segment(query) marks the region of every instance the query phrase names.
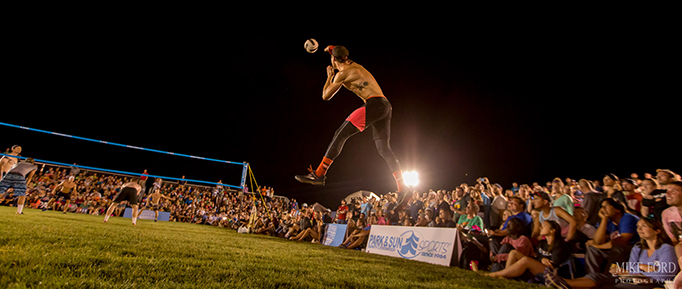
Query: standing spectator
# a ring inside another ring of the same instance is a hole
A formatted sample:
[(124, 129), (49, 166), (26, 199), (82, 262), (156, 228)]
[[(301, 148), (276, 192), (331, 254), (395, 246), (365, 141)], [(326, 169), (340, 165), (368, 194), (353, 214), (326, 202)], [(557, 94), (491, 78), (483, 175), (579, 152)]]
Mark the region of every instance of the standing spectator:
[(148, 174), (147, 169), (144, 169), (144, 170), (138, 182), (138, 183), (141, 187), (141, 194), (143, 197), (146, 193), (146, 183), (148, 179)]
[(341, 200), (341, 204), (338, 208), (336, 212), (337, 222), (339, 224), (346, 224), (347, 222), (347, 214), (349, 209), (347, 205), (345, 200)]
[(419, 192), (415, 191), (414, 190), (413, 195), (408, 204), (408, 207), (410, 212), (410, 216), (413, 220), (417, 221), (419, 216), (419, 211), (423, 209), (424, 205), (424, 204), (419, 198)]
[[(457, 186), (455, 190), (455, 201), (453, 207), (455, 220), (459, 220), (460, 216), (467, 214), (466, 208), (469, 203), (470, 197), (468, 191), (461, 186)], [(467, 189), (469, 187), (463, 186)]]
[(368, 217), (373, 208), (373, 207), (370, 201), (369, 201), (367, 197), (363, 196), (361, 197), (361, 201), (360, 208), (361, 206), (360, 212), (366, 216), (364, 217)]
[(76, 162), (75, 164), (74, 162), (73, 166), (70, 166), (70, 170), (69, 175), (72, 176), (76, 177), (80, 172), (81, 171)]
[(519, 183), (513, 182), (512, 184), (511, 191), (512, 191), (514, 195), (518, 195), (519, 189), (520, 191), (520, 188), (518, 184)]
[[(492, 203), (489, 195), (490, 191), (490, 183), (487, 177), (482, 177), (484, 178), (479, 178), (479, 181), (476, 186), (480, 191), (480, 196), (482, 204), (484, 211), (484, 216), (483, 218), (485, 226), (489, 228), (491, 227), (490, 220), (491, 203)], [(489, 192), (486, 195), (486, 189)]]

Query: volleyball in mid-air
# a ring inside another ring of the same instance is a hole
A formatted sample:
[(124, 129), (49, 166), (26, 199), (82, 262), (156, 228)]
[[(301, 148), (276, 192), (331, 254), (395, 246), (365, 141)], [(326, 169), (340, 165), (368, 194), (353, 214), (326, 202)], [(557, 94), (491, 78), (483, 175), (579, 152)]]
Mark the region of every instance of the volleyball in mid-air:
[(315, 39), (311, 38), (307, 40), (306, 41), (304, 45), (305, 50), (309, 53), (313, 53), (317, 51), (318, 47), (319, 46), (317, 41)]

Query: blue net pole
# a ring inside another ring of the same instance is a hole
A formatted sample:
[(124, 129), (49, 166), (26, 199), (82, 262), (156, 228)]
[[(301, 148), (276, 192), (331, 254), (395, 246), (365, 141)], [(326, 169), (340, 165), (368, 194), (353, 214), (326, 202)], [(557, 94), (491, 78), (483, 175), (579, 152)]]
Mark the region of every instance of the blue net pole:
[[(93, 170), (113, 173), (129, 175), (134, 176), (139, 176), (142, 174), (131, 172), (116, 170), (107, 169), (87, 166), (70, 164), (39, 159), (33, 159), (36, 161), (34, 162), (43, 163), (63, 166), (70, 167), (75, 167), (89, 170)], [(176, 178), (164, 176), (152, 175), (150, 174), (146, 177), (160, 178), (165, 180), (169, 180), (184, 181), (203, 184), (216, 185), (224, 186), (237, 189), (242, 189), (242, 186), (237, 186), (221, 183), (211, 182), (199, 180), (189, 179)], [(0, 153), (0, 157), (1, 156), (13, 157), (19, 159), (27, 159), (27, 157), (11, 155), (7, 154)]]

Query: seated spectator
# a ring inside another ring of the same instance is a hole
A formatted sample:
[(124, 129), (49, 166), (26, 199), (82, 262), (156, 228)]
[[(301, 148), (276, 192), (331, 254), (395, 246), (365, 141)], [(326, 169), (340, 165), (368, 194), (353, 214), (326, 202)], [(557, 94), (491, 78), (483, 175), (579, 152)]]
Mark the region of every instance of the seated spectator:
[(587, 223), (588, 218), (587, 213), (584, 208), (580, 207), (576, 207), (574, 211), (574, 218), (576, 222), (577, 229), (574, 238), (569, 242), (573, 248), (575, 253), (584, 253), (585, 249), (585, 243), (593, 238), (596, 231), (595, 227)]
[(602, 198), (602, 194), (594, 189), (594, 185), (589, 181), (585, 179), (580, 179), (578, 182), (578, 190), (583, 193), (583, 200), (581, 204), (588, 216), (587, 223), (588, 224), (595, 226), (599, 220), (598, 213), (600, 206)]
[(420, 213), (414, 226), (417, 227), (428, 227), (428, 219), (425, 213)]
[(436, 225), (436, 220), (434, 211), (431, 207), (427, 207), (425, 211), (425, 215), (428, 228), (429, 227), (435, 227)]
[(307, 238), (311, 238), (313, 243), (319, 243), (319, 239), (321, 238), (323, 232), (322, 231), (324, 224), (322, 220), (321, 214), (315, 213), (312, 220), (312, 224), (304, 230), (302, 229), (300, 233), (296, 236), (290, 238), (290, 240), (303, 241), (307, 239)]
[(525, 235), (530, 236), (530, 228), (532, 221), (531, 215), (526, 212), (525, 201), (517, 197), (511, 197), (508, 203), (508, 208), (512, 213), (513, 215), (506, 219), (502, 227), (502, 229), (491, 231), (487, 234), (494, 236), (503, 237), (507, 236), (507, 226), (510, 220), (517, 218), (521, 220), (524, 225), (524, 227), (527, 231), (522, 233)]
[(487, 275), (493, 277), (514, 278), (522, 276), (526, 271), (533, 275), (543, 273), (546, 268), (552, 269), (557, 268), (571, 257), (571, 252), (569, 248), (561, 235), (561, 227), (557, 222), (550, 220), (542, 222), (540, 233), (544, 238), (540, 242), (535, 252), (535, 257), (530, 256), (519, 252), (520, 251), (513, 250), (509, 253), (505, 269)]
[(593, 239), (586, 243), (586, 271), (589, 273), (606, 273), (611, 264), (618, 262), (625, 262), (633, 245), (640, 240), (637, 234), (637, 227), (638, 217), (626, 212), (624, 206), (619, 202), (610, 198), (602, 200), (602, 209), (598, 212), (601, 220), (598, 226)]
[(641, 205), (643, 198), (641, 194), (637, 190), (637, 184), (635, 180), (629, 178), (622, 180), (621, 185), (623, 189), (623, 193), (626, 199), (628, 208), (630, 213), (637, 215), (639, 215), (641, 211)]
[[(514, 214), (509, 210), (507, 209), (503, 211), (502, 216), (502, 220), (506, 220)], [(504, 225), (505, 224), (501, 224), (498, 229), (502, 230), (502, 229)]]
[(622, 193), (622, 189), (621, 184), (619, 178), (615, 174), (610, 173), (603, 176), (603, 187), (605, 195), (604, 198), (610, 198), (614, 199), (623, 205), (624, 208), (627, 208), (627, 201), (624, 194)]
[(561, 207), (557, 206), (553, 206), (549, 195), (544, 192), (534, 192), (531, 196), (534, 208), (539, 212), (538, 218), (534, 218), (534, 224), (531, 236), (533, 238), (540, 238), (545, 237), (540, 234), (540, 225), (546, 220), (551, 220), (557, 222), (561, 227), (561, 235), (568, 240), (573, 240), (577, 228), (577, 224), (572, 216)]
[(667, 235), (671, 240), (671, 242), (675, 247), (678, 258), (682, 258), (682, 182), (672, 182), (667, 187), (667, 203), (670, 207), (663, 211), (662, 216), (662, 221), (664, 229)]
[(563, 209), (570, 215), (572, 216), (575, 207), (572, 196), (572, 190), (570, 186), (564, 186), (559, 189), (555, 195), (555, 199), (551, 206), (559, 207)]
[[(545, 284), (557, 288), (582, 287), (589, 288), (605, 286), (620, 288), (654, 288), (663, 286), (664, 281), (672, 280), (679, 271), (673, 247), (663, 230), (661, 223), (655, 220), (646, 218), (637, 221), (637, 233), (640, 240), (631, 250), (628, 261), (623, 263), (614, 263), (607, 272), (590, 272), (584, 277), (576, 279), (562, 279), (549, 270), (544, 270)], [(630, 284), (639, 284), (634, 287)]]
[(378, 208), (376, 212), (377, 218), (377, 224), (380, 225), (387, 225), (387, 221), (383, 213), (383, 210), (379, 209)]
[(442, 227), (455, 228), (457, 224), (456, 224), (452, 218), (451, 212), (449, 208), (441, 208), (439, 211), (439, 216), (442, 221), (442, 223), (437, 227)]
[(657, 220), (661, 221), (662, 212), (669, 207), (666, 201), (666, 190), (661, 189), (657, 181), (651, 178), (645, 178), (641, 183), (642, 204), (640, 212), (643, 217), (653, 218)]
[(475, 231), (482, 232), (485, 228), (482, 218), (478, 216), (479, 208), (477, 204), (472, 202), (467, 205), (465, 212), (467, 214), (460, 216), (460, 217), (457, 223), (457, 227), (459, 230), (470, 231)]
[(353, 231), (339, 247), (349, 249), (354, 249), (359, 247), (363, 244), (370, 232), (371, 225), (367, 226), (364, 219), (358, 219), (357, 226)]
[(513, 249), (526, 256), (533, 256), (533, 246), (529, 238), (523, 233), (527, 231), (525, 223), (519, 218), (512, 218), (507, 222), (508, 226), (506, 230), (507, 234), (497, 246), (491, 241), (490, 256), (491, 262), (493, 263), (491, 272), (495, 272), (503, 269), (510, 253)]

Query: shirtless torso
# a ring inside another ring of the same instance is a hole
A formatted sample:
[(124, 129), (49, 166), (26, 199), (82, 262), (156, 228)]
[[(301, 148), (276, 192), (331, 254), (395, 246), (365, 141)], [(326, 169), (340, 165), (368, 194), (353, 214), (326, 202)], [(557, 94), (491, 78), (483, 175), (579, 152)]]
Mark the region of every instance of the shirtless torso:
[(150, 196), (149, 194), (149, 201), (151, 205), (158, 205), (160, 201), (162, 198), (166, 198), (167, 197), (163, 196), (159, 190), (155, 190)]
[(72, 180), (65, 180), (61, 185), (60, 192), (63, 193), (67, 194), (72, 192), (76, 187), (77, 186), (75, 182)]
[(334, 77), (333, 83), (341, 83), (343, 87), (351, 91), (365, 101), (370, 97), (375, 96), (383, 96), (383, 92), (372, 74), (361, 65), (351, 61), (351, 62), (342, 68)]
[[(376, 80), (370, 72), (361, 65), (347, 58), (348, 51), (342, 47), (337, 47), (329, 46), (324, 50), (331, 54), (331, 64), (327, 68), (327, 79), (323, 88), (323, 100), (328, 101), (339, 91), (342, 86), (351, 91), (366, 102), (370, 97), (379, 96), (384, 96), (382, 91)], [(337, 60), (341, 55), (342, 61)], [(336, 55), (331, 51), (336, 51)], [(342, 52), (342, 55), (337, 54)]]

